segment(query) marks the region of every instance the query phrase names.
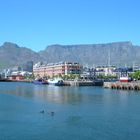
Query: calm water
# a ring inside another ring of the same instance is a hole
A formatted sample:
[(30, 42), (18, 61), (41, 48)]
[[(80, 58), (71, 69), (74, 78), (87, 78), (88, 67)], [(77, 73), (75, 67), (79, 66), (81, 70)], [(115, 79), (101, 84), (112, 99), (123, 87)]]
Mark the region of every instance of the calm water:
[[(135, 140), (140, 139), (140, 92), (116, 90), (112, 90), (95, 87), (62, 87), (46, 86), (34, 85), (30, 83), (0, 83), (0, 140)], [(44, 114), (38, 113), (42, 110), (46, 110)], [(53, 116), (51, 114), (52, 111), (55, 112)]]

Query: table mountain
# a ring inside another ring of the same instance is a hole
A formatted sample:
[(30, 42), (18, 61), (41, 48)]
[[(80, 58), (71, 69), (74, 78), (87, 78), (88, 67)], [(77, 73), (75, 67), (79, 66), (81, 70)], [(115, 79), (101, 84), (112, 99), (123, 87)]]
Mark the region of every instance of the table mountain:
[(139, 65), (140, 57), (140, 47), (134, 45), (130, 42), (119, 42), (103, 44), (99, 44), (71, 45), (53, 45), (49, 46), (44, 50), (39, 52), (35, 52), (30, 49), (24, 47), (20, 47), (16, 44), (8, 42), (7, 42), (0, 46), (0, 67), (3, 68), (9, 67), (17, 65), (21, 65), (31, 60), (35, 62), (42, 61), (44, 61), (48, 63), (52, 62), (67, 61), (74, 61), (79, 62), (84, 65), (86, 66), (101, 65), (108, 65), (108, 61), (110, 57), (110, 64), (113, 65), (120, 66), (124, 66), (125, 64), (133, 66), (131, 65), (134, 63)]
[(131, 67), (134, 62), (138, 64), (140, 60), (140, 48), (139, 46), (135, 46), (130, 42), (116, 42), (114, 43), (103, 44), (79, 45), (53, 45), (46, 47), (47, 48), (43, 51), (39, 52), (40, 55), (44, 61), (50, 62), (69, 61), (74, 61), (79, 62), (87, 66), (100, 65), (108, 65), (108, 61), (110, 57), (110, 64), (113, 65), (122, 66), (126, 65), (124, 64), (131, 65)]

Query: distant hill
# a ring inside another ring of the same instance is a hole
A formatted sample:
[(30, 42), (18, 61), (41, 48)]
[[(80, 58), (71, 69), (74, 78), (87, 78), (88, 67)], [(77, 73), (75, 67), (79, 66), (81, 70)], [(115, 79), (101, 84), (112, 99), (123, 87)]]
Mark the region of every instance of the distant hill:
[(134, 62), (139, 65), (140, 59), (140, 47), (136, 46), (135, 46), (130, 42), (114, 42), (116, 43), (100, 44), (82, 45), (53, 45), (49, 46), (43, 51), (39, 52), (39, 53), (43, 60), (47, 61), (48, 62), (68, 61), (74, 61), (82, 63), (82, 64), (91, 66), (96, 65), (108, 65), (109, 53), (110, 55), (110, 61), (111, 65), (124, 66), (125, 64), (133, 66), (132, 65)]
[(1, 46), (0, 47), (0, 68), (9, 67), (17, 65), (21, 65), (31, 60), (35, 62), (41, 61), (45, 61), (48, 63), (52, 62), (67, 61), (74, 61), (79, 62), (86, 66), (101, 65), (108, 65), (108, 61), (109, 55), (110, 53), (110, 61), (111, 65), (124, 66), (125, 64), (133, 66), (131, 65), (134, 63), (139, 65), (140, 59), (140, 47), (134, 45), (130, 42), (119, 42), (103, 44), (94, 44), (88, 45), (90, 44), (84, 45), (53, 45), (46, 47), (46, 49), (37, 53), (38, 52), (35, 52), (30, 49), (24, 47), (20, 47), (16, 44), (8, 42), (6, 42)]
[(18, 65), (21, 65), (25, 63), (30, 60), (32, 60), (36, 62), (41, 60), (41, 59), (38, 53), (35, 52), (30, 49), (24, 47), (20, 47), (16, 44), (8, 42), (6, 42), (1, 46), (0, 47), (0, 68), (5, 68)]

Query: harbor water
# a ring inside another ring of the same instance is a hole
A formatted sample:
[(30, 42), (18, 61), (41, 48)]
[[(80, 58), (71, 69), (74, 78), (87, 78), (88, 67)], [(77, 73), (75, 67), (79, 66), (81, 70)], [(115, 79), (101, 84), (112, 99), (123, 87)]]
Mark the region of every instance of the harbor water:
[(5, 82), (0, 82), (0, 140), (139, 140), (140, 136), (140, 91), (133, 91), (117, 90), (105, 89), (101, 87), (62, 87), (43, 85), (35, 85), (31, 83)]

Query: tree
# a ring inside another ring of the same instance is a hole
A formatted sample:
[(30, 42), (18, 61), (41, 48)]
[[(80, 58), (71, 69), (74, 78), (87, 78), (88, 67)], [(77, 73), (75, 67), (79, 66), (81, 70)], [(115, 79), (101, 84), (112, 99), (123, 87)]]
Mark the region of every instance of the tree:
[(140, 70), (138, 71), (137, 71), (130, 75), (131, 78), (138, 80), (140, 80)]

